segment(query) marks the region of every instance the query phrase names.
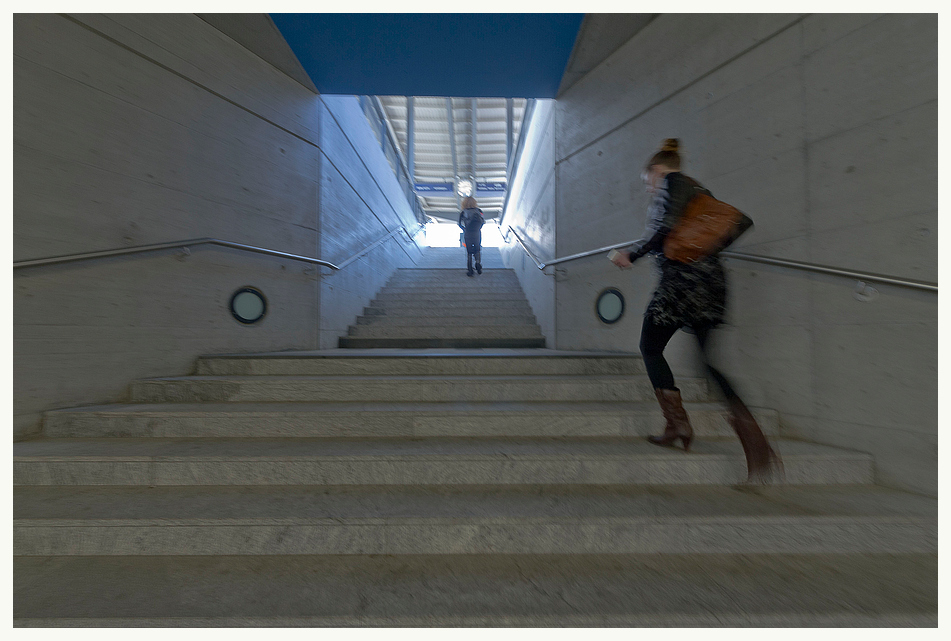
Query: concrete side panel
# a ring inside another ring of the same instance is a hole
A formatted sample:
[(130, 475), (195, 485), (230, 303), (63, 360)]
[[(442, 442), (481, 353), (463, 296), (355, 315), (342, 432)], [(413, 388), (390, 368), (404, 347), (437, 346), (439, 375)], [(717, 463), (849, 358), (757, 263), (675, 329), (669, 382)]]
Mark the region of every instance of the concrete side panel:
[(871, 424), (835, 421), (824, 418), (806, 418), (794, 416), (783, 416), (783, 432), (795, 437), (840, 447), (869, 453), (874, 456), (876, 482), (882, 484), (922, 494), (936, 496), (938, 483), (938, 434), (903, 431)]
[[(908, 213), (896, 218), (845, 227), (816, 234), (811, 250), (814, 262), (821, 264), (830, 264), (858, 270), (932, 282), (938, 282), (938, 240), (937, 235), (938, 215), (936, 211), (919, 214)], [(932, 316), (936, 312), (934, 305), (935, 298), (932, 293)]]
[[(320, 194), (321, 228), (320, 256), (337, 264), (349, 259), (401, 225), (414, 232), (416, 224), (413, 213), (355, 97), (322, 97), (322, 149)], [(336, 348), (339, 337), (347, 335), (347, 330), (396, 269), (414, 266), (421, 256), (420, 247), (400, 234), (373, 249), (370, 253), (338, 272), (324, 274), (321, 285), (320, 348)]]
[(804, 63), (805, 110), (808, 141), (815, 141), (878, 119), (887, 117), (934, 100), (937, 93), (938, 58), (935, 44), (938, 38), (938, 14), (895, 14), (887, 16), (849, 34), (806, 56)]
[[(14, 247), (17, 260), (208, 236), (315, 257), (321, 249), (342, 261), (413, 217), (381, 150), (359, 142), (373, 136), (353, 98), (334, 112), (347, 118), (332, 136), (320, 136), (322, 99), (195, 16), (189, 14), (60, 16), (49, 14), (17, 14), (14, 21)], [(395, 238), (332, 282), (301, 263), (218, 249), (194, 249), (188, 258), (171, 252), (14, 272), (15, 438), (38, 432), (43, 410), (121, 400), (133, 378), (187, 374), (200, 354), (318, 348), (322, 326), (339, 336), (395, 268), (411, 263), (419, 248)], [(240, 325), (227, 309), (232, 293), (243, 285), (260, 288), (268, 302), (268, 313), (259, 324)], [(330, 157), (343, 169), (332, 188), (319, 182)], [(321, 221), (320, 203), (341, 202), (340, 215)], [(327, 307), (317, 306), (323, 288)]]
[[(305, 275), (300, 263), (215, 250), (201, 249), (184, 259), (172, 252), (130, 260), (112, 259), (70, 266), (37, 268), (14, 273), (14, 395), (15, 437), (37, 431), (42, 410), (123, 400), (132, 380), (143, 377), (191, 372), (196, 356), (205, 353), (311, 348), (316, 343), (316, 277)], [(266, 316), (256, 325), (239, 324), (231, 315), (228, 302), (235, 291), (247, 285), (261, 290), (267, 302)]]
[(773, 14), (713, 15), (665, 14), (653, 21), (594, 70), (565, 93), (559, 100), (570, 109), (587, 114), (587, 118), (562, 120), (558, 130), (558, 159), (563, 158), (596, 138), (606, 134), (641, 112), (669, 98), (676, 92), (747, 49), (775, 35), (799, 20), (798, 16)]
[[(608, 261), (603, 254), (577, 260), (563, 265), (563, 280), (557, 281), (557, 302), (556, 309), (559, 331), (557, 338), (559, 349), (598, 350), (639, 353), (638, 345), (643, 313), (657, 278), (648, 264), (639, 264), (635, 270), (622, 271)], [(625, 302), (624, 312), (620, 320), (611, 324), (604, 323), (597, 315), (596, 304), (598, 296), (607, 288), (614, 288), (621, 292)]]
[(325, 96), (321, 98), (322, 118), (321, 146), (327, 159), (367, 204), (379, 220), (383, 221), (391, 231), (402, 224), (411, 229), (416, 225), (414, 215), (390, 165), (386, 159), (356, 98), (349, 96)]
[(817, 372), (816, 379), (818, 413), (831, 420), (854, 422), (923, 433), (933, 433), (937, 420), (937, 325), (932, 322), (912, 322), (902, 323), (821, 326), (814, 329), (816, 345)]
[[(307, 140), (315, 140), (319, 131), (317, 117), (313, 108), (315, 95), (298, 83), (288, 84), (286, 75), (193, 14), (82, 14), (71, 17), (80, 24), (118, 42), (122, 46), (162, 65), (173, 71), (270, 120)], [(247, 83), (249, 69), (256, 77), (256, 83)]]
[[(525, 144), (510, 196), (502, 227), (503, 233), (510, 227), (514, 228), (542, 262), (556, 258), (555, 216), (556, 200), (555, 195), (556, 173), (554, 161), (554, 102), (539, 100), (536, 105), (530, 126), (524, 133)], [(509, 243), (500, 247), (503, 265), (514, 270), (550, 349), (556, 347), (555, 304), (555, 284), (553, 276), (538, 270), (536, 265), (515, 240), (512, 235)]]
[(883, 18), (889, 14), (860, 14), (846, 13), (832, 14), (824, 13), (807, 16), (803, 21), (803, 54), (809, 54), (838, 41), (854, 33)]
[[(101, 92), (94, 91), (41, 68), (18, 65), (17, 102), (13, 139), (24, 162), (16, 166), (18, 185), (15, 196), (24, 215), (16, 218), (17, 232), (49, 238), (54, 245), (16, 244), (17, 259), (113, 247), (119, 244), (146, 244), (204, 235), (257, 244), (281, 242), (267, 237), (268, 224), (258, 224), (255, 236), (235, 236), (232, 214), (219, 225), (195, 215), (203, 209), (243, 210), (245, 217), (301, 228), (297, 237), (314, 236), (316, 154), (299, 154), (297, 160), (274, 163), (243, 152), (244, 145), (236, 145), (224, 128), (244, 126), (246, 130), (274, 128), (249, 121), (229, 108), (217, 113), (210, 106), (204, 117), (221, 123), (220, 136), (210, 136)], [(46, 226), (50, 216), (72, 218), (81, 210), (92, 225), (144, 215), (135, 212), (142, 200), (147, 208), (163, 210), (168, 223), (183, 230), (184, 235), (132, 233), (127, 229), (105, 246), (99, 236), (64, 234), (54, 225), (40, 234), (30, 233), (35, 224)], [(304, 243), (294, 242), (276, 248), (291, 252), (304, 250)], [(277, 143), (293, 149), (299, 144), (279, 133)], [(82, 119), (84, 126), (76, 127), (77, 117)], [(148, 191), (150, 198), (139, 196)]]
[(802, 122), (802, 88), (799, 82), (800, 73), (796, 67), (787, 67), (769, 76), (703, 108), (700, 114), (703, 146), (700, 165), (708, 175), (715, 175), (757, 165), (801, 146)]
[[(925, 104), (864, 125), (846, 130), (809, 145), (809, 178), (810, 226), (817, 236), (838, 228), (865, 226), (881, 221), (938, 210), (938, 141), (935, 135), (938, 123), (938, 105), (934, 95), (933, 100)], [(884, 249), (891, 245), (890, 238), (874, 238), (873, 243)]]

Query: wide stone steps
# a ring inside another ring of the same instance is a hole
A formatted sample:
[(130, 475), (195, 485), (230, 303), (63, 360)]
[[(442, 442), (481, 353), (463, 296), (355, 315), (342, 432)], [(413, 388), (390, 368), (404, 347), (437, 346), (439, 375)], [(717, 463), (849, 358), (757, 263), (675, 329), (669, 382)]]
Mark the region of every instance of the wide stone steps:
[(368, 325), (360, 324), (349, 327), (348, 333), (350, 338), (398, 338), (428, 340), (449, 339), (516, 340), (544, 340), (539, 326), (533, 323), (500, 325), (489, 324), (463, 325), (453, 323), (445, 326), (406, 325), (388, 325), (378, 324)]
[[(53, 438), (71, 437), (190, 438), (234, 437), (275, 438), (288, 437), (325, 438), (522, 437), (560, 438), (567, 437), (641, 437), (662, 432), (664, 419), (656, 402), (559, 402), (525, 403), (510, 402), (388, 403), (176, 403), (93, 406), (47, 412), (44, 423), (44, 435)], [(734, 433), (722, 403), (684, 403), (697, 438), (719, 437), (734, 438)], [(779, 436), (779, 416), (774, 410), (753, 408), (753, 414), (768, 437)]]
[(433, 348), (437, 347), (496, 348), (518, 348), (545, 347), (545, 340), (513, 270), (486, 270), (479, 277), (469, 278), (460, 270), (430, 269), (402, 269), (397, 271), (344, 336), (339, 338), (338, 346), (342, 348)]
[[(485, 485), (727, 485), (739, 483), (746, 478), (744, 453), (735, 440), (696, 440), (690, 453), (675, 448), (660, 448), (641, 439), (485, 439), (365, 440), (343, 439), (91, 439), (60, 438), (14, 444), (14, 485), (135, 485), (142, 486), (305, 485), (427, 486)], [(867, 454), (794, 441), (775, 441), (774, 446), (783, 457), (788, 484), (865, 484), (873, 482), (872, 458)]]
[(317, 488), (309, 486), (160, 487), (15, 487), (14, 493), (13, 546), (15, 556), (311, 555), (328, 554), (438, 555), (563, 554), (932, 554), (937, 552), (936, 501), (874, 487), (764, 488), (753, 492), (721, 487), (645, 488), (495, 488), (416, 488), (394, 493), (387, 488)]
[(481, 297), (494, 298), (496, 294), (506, 294), (524, 296), (521, 289), (517, 284), (512, 286), (484, 286), (463, 288), (466, 290), (460, 292), (461, 288), (453, 286), (425, 285), (411, 285), (401, 286), (387, 285), (382, 293), (397, 295), (406, 294), (428, 298), (450, 294), (460, 294), (467, 297), (477, 296)]
[(374, 298), (374, 302), (386, 303), (404, 301), (412, 301), (425, 304), (442, 301), (462, 303), (470, 303), (474, 312), (483, 310), (495, 301), (526, 301), (524, 294), (520, 291), (512, 291), (500, 292), (492, 290), (481, 292), (477, 291), (467, 292), (452, 291), (440, 293), (435, 292), (415, 291), (399, 293), (390, 293), (386, 287)]
[[(437, 316), (441, 319), (464, 317), (465, 318), (476, 318), (472, 309), (464, 306), (454, 307), (441, 306), (436, 309), (421, 305), (389, 305), (385, 307), (365, 307), (363, 316), (357, 318), (358, 325), (367, 321), (373, 322), (377, 317), (393, 317), (408, 318), (408, 322), (425, 320), (428, 316)], [(481, 314), (477, 317), (484, 320), (499, 318), (521, 317), (522, 322), (532, 323), (536, 322), (534, 315), (528, 305), (519, 303), (508, 307), (493, 305), (490, 315)]]
[(196, 375), (307, 375), (426, 376), (505, 376), (552, 376), (631, 374), (646, 374), (641, 357), (628, 354), (565, 351), (538, 349), (513, 350), (399, 350), (387, 349), (365, 350), (339, 350), (333, 350), (204, 356), (197, 361)]
[(537, 325), (535, 317), (529, 314), (509, 315), (474, 316), (470, 314), (464, 315), (460, 314), (454, 315), (428, 313), (421, 316), (399, 315), (390, 315), (386, 313), (365, 315), (357, 318), (356, 327), (361, 328), (368, 326), (380, 327), (421, 328), (431, 329), (461, 327), (496, 327), (514, 329), (518, 328), (533, 335), (540, 335), (540, 330)]
[[(445, 402), (594, 401), (643, 401), (655, 398), (654, 390), (646, 376), (541, 376), (531, 377), (509, 376), (343, 376), (191, 376), (147, 379), (133, 382), (130, 393), (132, 402), (143, 403), (173, 402), (330, 402), (349, 401), (362, 402), (385, 401)], [(708, 388), (706, 379), (686, 378), (677, 381), (685, 401), (708, 401)]]
[(12, 564), (14, 625), (18, 627), (341, 627), (345, 626), (422, 627), (605, 627), (937, 627), (937, 559), (935, 554), (820, 555), (704, 555), (699, 563), (697, 555), (585, 555), (460, 555), (416, 557), (410, 566), (404, 556), (179, 556), (15, 557)]
[(545, 337), (527, 338), (492, 338), (483, 336), (478, 338), (454, 337), (436, 338), (432, 337), (422, 338), (400, 337), (363, 337), (345, 336), (338, 339), (338, 347), (348, 349), (362, 349), (385, 348), (395, 349), (438, 348), (461, 348), (484, 349), (513, 348), (544, 348), (546, 344)]
[(421, 315), (436, 312), (443, 313), (447, 312), (473, 314), (479, 313), (485, 315), (508, 314), (520, 312), (527, 314), (533, 313), (529, 304), (524, 300), (511, 299), (505, 300), (479, 300), (475, 306), (472, 300), (451, 300), (439, 298), (422, 299), (409, 298), (382, 302), (374, 300), (367, 309), (378, 310), (384, 310), (388, 313), (417, 313)]
[(441, 268), (430, 269), (417, 267), (398, 269), (390, 279), (387, 284), (406, 282), (434, 282), (445, 283), (450, 282), (463, 286), (469, 286), (491, 282), (498, 282), (519, 283), (518, 279), (513, 270), (502, 268), (486, 268), (483, 263), (483, 274), (468, 278), (465, 273), (465, 256), (463, 256), (462, 267), (448, 270)]

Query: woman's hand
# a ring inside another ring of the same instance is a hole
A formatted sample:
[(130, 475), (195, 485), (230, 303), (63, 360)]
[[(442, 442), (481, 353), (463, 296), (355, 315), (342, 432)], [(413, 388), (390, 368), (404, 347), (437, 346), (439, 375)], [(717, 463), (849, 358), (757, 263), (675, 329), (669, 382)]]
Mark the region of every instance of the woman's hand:
[(629, 260), (629, 254), (625, 252), (621, 252), (611, 261), (620, 268), (625, 269), (623, 268), (631, 267), (633, 263)]

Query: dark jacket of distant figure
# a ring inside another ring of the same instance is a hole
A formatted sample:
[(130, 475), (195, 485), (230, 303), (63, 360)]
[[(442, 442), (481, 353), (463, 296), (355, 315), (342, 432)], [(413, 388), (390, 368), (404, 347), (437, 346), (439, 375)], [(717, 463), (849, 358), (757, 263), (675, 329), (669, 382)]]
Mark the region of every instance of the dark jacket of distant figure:
[(463, 230), (467, 253), (473, 254), (481, 252), (481, 229), (485, 222), (483, 212), (477, 208), (470, 208), (462, 211), (459, 217), (458, 225)]

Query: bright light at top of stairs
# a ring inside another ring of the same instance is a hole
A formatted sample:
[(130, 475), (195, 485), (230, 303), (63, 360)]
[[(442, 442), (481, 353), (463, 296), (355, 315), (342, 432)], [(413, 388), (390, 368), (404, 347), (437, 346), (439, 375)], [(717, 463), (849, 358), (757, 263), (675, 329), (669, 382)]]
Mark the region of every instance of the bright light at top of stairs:
[[(461, 229), (454, 223), (431, 222), (426, 225), (424, 245), (428, 247), (461, 247)], [(490, 221), (486, 223), (482, 229), (482, 247), (501, 247), (504, 243), (499, 228), (495, 223)]]

